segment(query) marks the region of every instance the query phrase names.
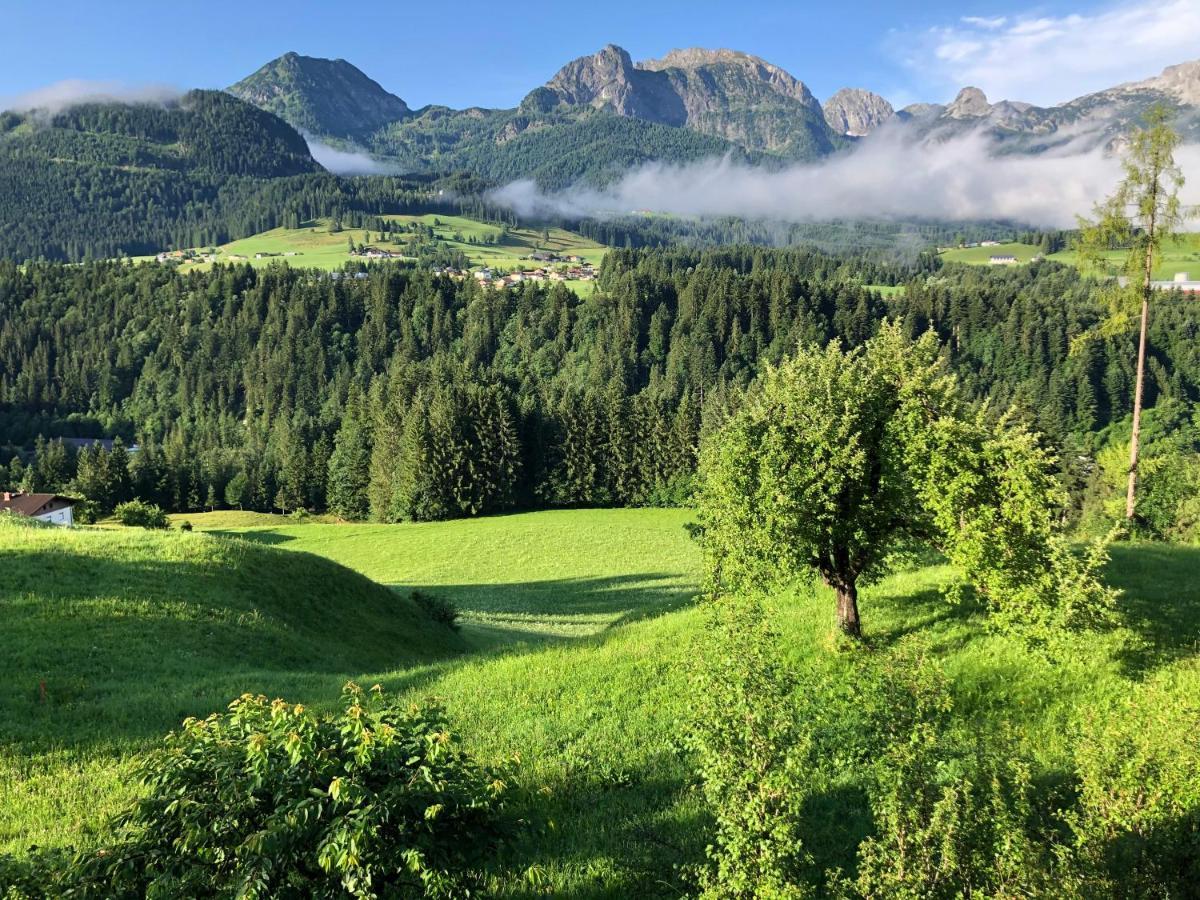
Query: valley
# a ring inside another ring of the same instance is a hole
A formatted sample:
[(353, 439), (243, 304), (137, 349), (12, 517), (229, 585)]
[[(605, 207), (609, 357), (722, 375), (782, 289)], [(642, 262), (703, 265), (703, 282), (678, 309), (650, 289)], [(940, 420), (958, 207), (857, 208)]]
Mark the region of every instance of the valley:
[(384, 215), (377, 218), (389, 231), (344, 227), (327, 218), (305, 222), (301, 228), (278, 228), (216, 247), (200, 247), (135, 258), (137, 262), (155, 262), (175, 267), (181, 272), (206, 271), (214, 265), (246, 264), (259, 268), (281, 263), (298, 268), (337, 271), (352, 263), (394, 260), (473, 276), (474, 272), (492, 271), (499, 282), (505, 274), (528, 272), (530, 280), (559, 281), (578, 293), (589, 294), (594, 288), (595, 269), (601, 264), (608, 248), (559, 227), (500, 227), (468, 217), (428, 213), (423, 215)]
[[(1191, 60), (1200, 14), (1185, 1), (977, 12), (926, 4), (819, 6), (764, 0), (736, 10), (615, 3), (596, 11), (407, 8), (237, 7), (215, 0), (202, 13), (77, 5), (63, 12), (83, 41), (10, 41), (0, 94), (0, 899), (141, 900), (148, 898), (882, 900), (1187, 900), (1200, 882), (1200, 307), (1200, 60)], [(4, 15), (15, 34), (38, 34), (46, 14), (19, 0)]]

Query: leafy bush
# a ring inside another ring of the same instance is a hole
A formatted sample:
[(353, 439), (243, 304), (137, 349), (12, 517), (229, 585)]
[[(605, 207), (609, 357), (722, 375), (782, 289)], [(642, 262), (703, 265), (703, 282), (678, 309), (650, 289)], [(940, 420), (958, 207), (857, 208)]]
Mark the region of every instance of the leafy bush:
[(185, 532), (189, 532), (193, 531), (193, 524), (189, 521), (185, 520), (179, 524), (179, 530)]
[(804, 776), (811, 754), (811, 735), (791, 704), (794, 680), (780, 662), (775, 633), (769, 628), (761, 600), (727, 599), (710, 603), (709, 630), (714, 642), (694, 656), (703, 663), (695, 675), (696, 721), (688, 736), (705, 799), (714, 818), (713, 842), (706, 848), (710, 864), (694, 874), (703, 898), (805, 897), (812, 895), (802, 876), (810, 862), (801, 839), (801, 810), (805, 799)]
[(1079, 805), (1067, 816), (1074, 838), (1076, 888), (1086, 896), (1125, 897), (1192, 897), (1200, 884), (1200, 664), (1194, 660), (1135, 689), (1117, 707), (1092, 716), (1076, 749), (1076, 766), (1079, 783)]
[(159, 506), (138, 500), (133, 500), (118, 505), (114, 511), (115, 518), (123, 525), (131, 527), (141, 527), (149, 529), (167, 529), (169, 525), (166, 514)]
[(458, 622), (460, 614), (456, 606), (450, 601), (444, 598), (427, 594), (420, 591), (412, 591), (411, 598), (422, 611), (433, 621), (457, 631), (461, 627)]
[(148, 759), (141, 774), (148, 794), (117, 822), (118, 837), (110, 847), (77, 858), (74, 883), (81, 896), (299, 897), (464, 896), (478, 877), (478, 866), (501, 837), (498, 813), (505, 783), (473, 762), (451, 737), (441, 709), (435, 704), (402, 708), (376, 688), (368, 694), (352, 683), (344, 690), (344, 714), (320, 717), (300, 706), (247, 694), (231, 704), (229, 713), (185, 722), (182, 730), (169, 736), (165, 748)]
[(837, 892), (846, 897), (932, 898), (1056, 896), (1050, 877), (1053, 844), (1031, 835), (1030, 768), (997, 745), (957, 740), (948, 729), (949, 697), (942, 674), (932, 667), (903, 664), (885, 669), (885, 715), (878, 725), (886, 747), (872, 766), (870, 795), (877, 833), (859, 845), (857, 877), (852, 881), (838, 877)]

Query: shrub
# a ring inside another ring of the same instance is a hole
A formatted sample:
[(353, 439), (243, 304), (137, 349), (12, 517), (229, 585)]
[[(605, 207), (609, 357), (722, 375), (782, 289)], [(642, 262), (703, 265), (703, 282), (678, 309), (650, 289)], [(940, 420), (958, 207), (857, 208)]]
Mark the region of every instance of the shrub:
[(193, 531), (193, 526), (191, 522), (187, 520), (185, 520), (179, 524), (179, 530), (185, 532), (189, 532)]
[(876, 898), (1041, 897), (1058, 896), (1049, 877), (1053, 845), (1029, 832), (1034, 816), (1029, 797), (1030, 768), (1017, 759), (1002, 739), (958, 740), (948, 731), (949, 697), (942, 674), (931, 666), (903, 663), (884, 667), (882, 717), (876, 727), (886, 746), (872, 766), (869, 794), (877, 832), (859, 846), (857, 877), (852, 881), (838, 878), (837, 892), (846, 897)]
[(1124, 897), (1194, 897), (1200, 882), (1200, 664), (1194, 660), (1135, 689), (1116, 708), (1097, 713), (1087, 722), (1075, 752), (1080, 801), (1067, 818), (1074, 837), (1075, 866), (1080, 891), (1087, 896)]
[(451, 737), (441, 709), (435, 704), (402, 708), (376, 688), (368, 694), (352, 683), (344, 690), (344, 713), (320, 717), (300, 706), (247, 694), (231, 704), (228, 714), (190, 720), (144, 763), (142, 777), (148, 795), (116, 823), (118, 837), (111, 847), (77, 858), (75, 877), (76, 893), (85, 896), (179, 896), (298, 897), (463, 896), (478, 877), (478, 866), (501, 837), (498, 814), (504, 782), (475, 764)]
[(411, 598), (422, 611), (433, 621), (446, 626), (456, 631), (460, 629), (459, 618), (460, 614), (458, 609), (451, 601), (419, 591), (412, 591)]
[(141, 527), (149, 529), (164, 529), (170, 527), (164, 511), (156, 505), (137, 500), (131, 500), (117, 506), (114, 511), (115, 518), (123, 525), (131, 527)]
[(806, 897), (813, 895), (802, 874), (810, 862), (801, 839), (801, 810), (805, 799), (804, 774), (811, 755), (811, 736), (790, 702), (795, 681), (779, 661), (776, 634), (769, 628), (762, 601), (732, 598), (711, 602), (708, 613), (711, 645), (700, 648), (693, 658), (703, 661), (693, 677), (697, 709), (688, 737), (705, 800), (714, 819), (713, 842), (706, 848), (709, 864), (695, 873), (695, 880), (705, 898)]

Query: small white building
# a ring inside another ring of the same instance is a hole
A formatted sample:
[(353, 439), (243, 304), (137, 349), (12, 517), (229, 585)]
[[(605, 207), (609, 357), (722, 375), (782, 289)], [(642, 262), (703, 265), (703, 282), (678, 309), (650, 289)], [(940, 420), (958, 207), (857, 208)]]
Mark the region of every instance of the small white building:
[(77, 501), (72, 498), (46, 493), (6, 492), (0, 493), (0, 511), (22, 516), (57, 525), (73, 526), (73, 507)]
[(1177, 272), (1172, 281), (1158, 281), (1152, 282), (1152, 287), (1161, 290), (1170, 290), (1179, 291), (1187, 293), (1200, 293), (1200, 281), (1192, 280), (1188, 272)]

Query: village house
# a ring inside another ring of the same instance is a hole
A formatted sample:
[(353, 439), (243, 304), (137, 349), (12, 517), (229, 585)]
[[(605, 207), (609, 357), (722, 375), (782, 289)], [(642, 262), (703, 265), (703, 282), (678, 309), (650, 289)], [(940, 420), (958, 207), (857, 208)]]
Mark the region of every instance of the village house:
[(0, 512), (5, 512), (57, 525), (69, 526), (74, 524), (73, 507), (77, 501), (72, 498), (46, 493), (28, 493), (4, 491), (0, 496)]
[(1186, 293), (1200, 293), (1200, 281), (1195, 280), (1191, 280), (1188, 272), (1177, 272), (1172, 281), (1158, 281), (1152, 282), (1152, 287), (1161, 290), (1171, 290), (1180, 291)]

